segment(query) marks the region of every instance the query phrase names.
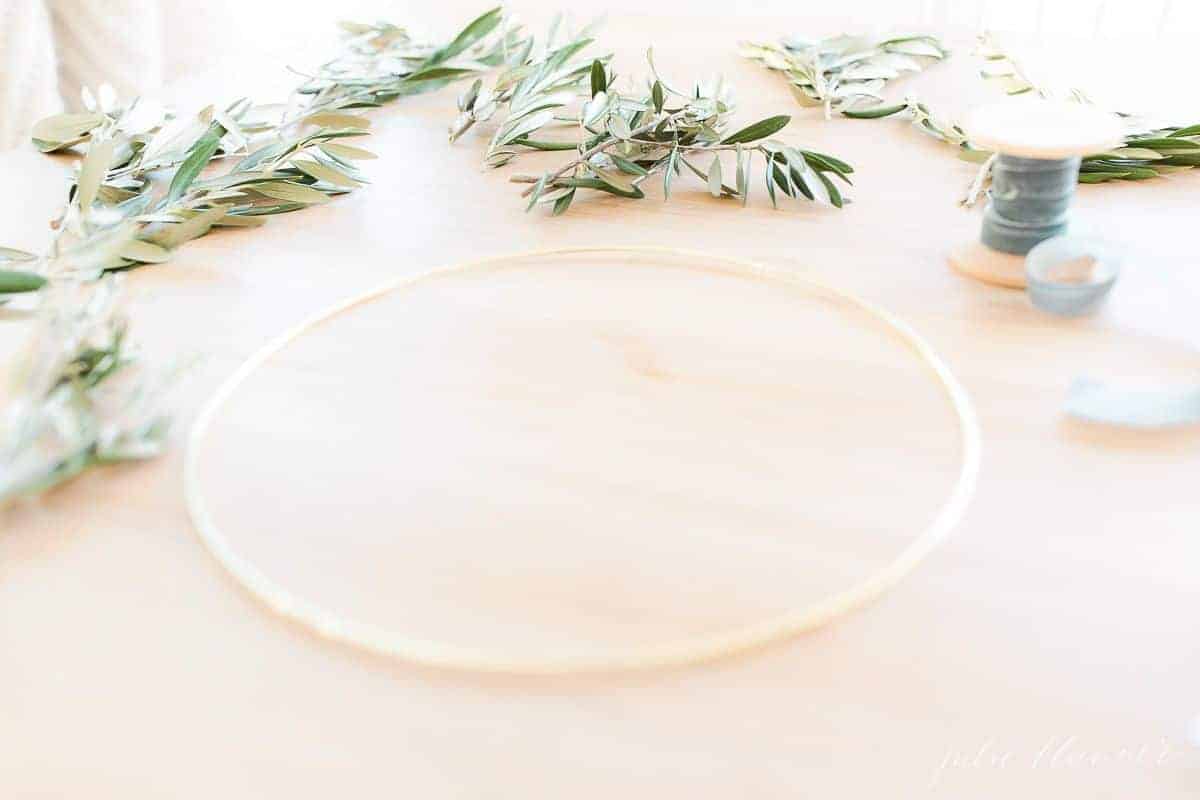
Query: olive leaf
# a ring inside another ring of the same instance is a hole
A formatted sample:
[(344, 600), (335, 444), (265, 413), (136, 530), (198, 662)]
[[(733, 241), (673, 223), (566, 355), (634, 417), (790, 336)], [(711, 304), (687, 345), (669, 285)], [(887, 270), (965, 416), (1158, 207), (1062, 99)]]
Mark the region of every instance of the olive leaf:
[(0, 269), (0, 294), (7, 294), (37, 291), (44, 287), (47, 281), (44, 277), (34, 273), (24, 271)]
[(229, 209), (225, 206), (216, 206), (195, 213), (178, 222), (153, 224), (147, 227), (144, 239), (163, 248), (170, 250), (208, 233), (216, 222), (222, 218)]
[(93, 139), (83, 160), (77, 182), (76, 197), (80, 208), (86, 214), (96, 200), (99, 189), (109, 170), (117, 143), (111, 139), (97, 141)]
[(169, 259), (170, 253), (166, 248), (149, 241), (135, 239), (126, 243), (117, 253), (123, 258), (143, 263), (162, 263)]
[(359, 160), (374, 159), (378, 156), (372, 152), (365, 149), (338, 143), (328, 142), (318, 146), (321, 151), (343, 162)]
[(204, 167), (209, 163), (218, 148), (225, 129), (219, 122), (214, 121), (190, 149), (187, 156), (176, 172), (171, 182), (166, 198), (168, 203), (178, 200), (188, 189)]
[(714, 155), (708, 172), (707, 185), (710, 194), (715, 198), (719, 198), (722, 193), (722, 169), (719, 155)]
[(631, 194), (635, 193), (637, 186), (633, 179), (619, 170), (596, 168), (591, 171), (598, 178), (610, 187), (624, 194)]
[(318, 180), (322, 180), (333, 185), (353, 189), (359, 186), (360, 182), (346, 173), (333, 167), (314, 160), (294, 159), (290, 162), (300, 170)]
[(735, 144), (752, 142), (770, 137), (788, 125), (791, 117), (783, 114), (765, 119), (744, 128), (721, 140), (721, 144)]
[(449, 60), (469, 49), (494, 30), (501, 23), (503, 16), (503, 8), (495, 7), (484, 13), (464, 27), (460, 33), (448, 44), (435, 51), (429, 58), (427, 65), (438, 64)]
[(371, 122), (368, 118), (358, 115), (344, 113), (322, 112), (308, 116), (304, 119), (305, 123), (323, 127), (342, 128), (368, 128)]
[(4, 247), (0, 247), (0, 263), (8, 261), (33, 261), (37, 260), (37, 256), (32, 253), (14, 248)]
[(877, 106), (873, 108), (859, 109), (849, 109), (840, 111), (844, 116), (857, 119), (877, 119), (892, 116), (903, 111), (909, 110), (909, 103), (894, 104), (896, 105)]
[(552, 214), (556, 216), (560, 215), (568, 209), (575, 196), (575, 190), (571, 188), (554, 202)]
[(34, 125), (31, 137), (34, 144), (43, 152), (53, 152), (68, 148), (85, 140), (91, 132), (105, 123), (106, 114), (90, 111), (82, 113), (68, 113), (55, 115), (41, 120)]
[(593, 61), (590, 71), (590, 79), (591, 97), (607, 89), (608, 80), (603, 63), (597, 59)]
[(268, 197), (295, 203), (316, 204), (327, 202), (329, 198), (324, 192), (303, 184), (286, 181), (271, 181), (250, 185), (252, 190)]
[(673, 178), (678, 172), (678, 166), (679, 148), (676, 146), (671, 148), (669, 154), (665, 160), (663, 187), (664, 200), (669, 200), (671, 195), (671, 186)]

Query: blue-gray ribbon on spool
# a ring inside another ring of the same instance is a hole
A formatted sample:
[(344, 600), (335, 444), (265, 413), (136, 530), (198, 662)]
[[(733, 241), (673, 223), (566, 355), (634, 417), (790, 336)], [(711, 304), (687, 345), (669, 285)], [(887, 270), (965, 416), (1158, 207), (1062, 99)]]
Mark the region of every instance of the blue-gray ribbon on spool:
[(1067, 228), (1069, 207), (1076, 188), (1081, 158), (1037, 159), (999, 154), (993, 167), (991, 197), (984, 216), (981, 239), (984, 245), (1001, 252), (1024, 255), (1040, 242), (1064, 232)]

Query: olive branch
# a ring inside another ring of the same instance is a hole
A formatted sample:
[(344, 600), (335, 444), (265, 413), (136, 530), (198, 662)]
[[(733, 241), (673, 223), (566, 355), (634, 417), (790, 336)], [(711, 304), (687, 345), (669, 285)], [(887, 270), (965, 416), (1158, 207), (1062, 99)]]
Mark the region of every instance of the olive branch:
[[(520, 174), (510, 180), (530, 184), (523, 192), (529, 210), (540, 204), (550, 204), (554, 215), (564, 214), (580, 191), (595, 191), (629, 199), (644, 199), (643, 185), (653, 176), (661, 176), (664, 199), (669, 199), (675, 178), (687, 172), (702, 180), (713, 197), (738, 199), (745, 205), (749, 197), (754, 156), (763, 159), (765, 189), (773, 204), (778, 202), (777, 192), (842, 208), (847, 201), (832, 178), (848, 183), (854, 168), (839, 158), (795, 147), (771, 138), (791, 121), (788, 115), (775, 115), (729, 133), (729, 118), (734, 108), (730, 91), (721, 79), (685, 91), (674, 89), (658, 75), (651, 52), (647, 54), (651, 76), (641, 91), (621, 92), (615, 84), (615, 76), (601, 60), (593, 61), (588, 78), (589, 95), (579, 109), (575, 123), (576, 139), (569, 148), (576, 154), (558, 167), (539, 176)], [(732, 153), (736, 165), (730, 181), (725, 179), (720, 154)]]
[[(4, 444), (0, 451), (0, 502), (43, 491), (99, 464), (153, 456), (159, 451), (168, 420), (160, 401), (176, 370), (140, 370), (131, 354), (114, 273), (168, 261), (179, 247), (220, 227), (257, 227), (270, 215), (298, 211), (353, 190), (367, 182), (356, 164), (375, 155), (350, 141), (368, 135), (370, 120), (358, 112), (473, 77), (504, 63), (525, 39), (518, 27), (503, 26), (502, 10), (496, 7), (470, 22), (451, 41), (438, 45), (415, 41), (405, 29), (389, 24), (343, 24), (345, 51), (310, 74), (285, 105), (255, 105), (248, 99), (182, 116), (138, 100), (121, 107), (110, 89), (83, 93), (85, 111), (54, 116), (36, 124), (32, 143), (47, 154), (82, 148), (82, 159), (69, 187), (63, 213), (52, 224), (57, 232), (46, 254), (0, 248), (0, 304), (23, 294), (37, 299), (34, 334), (16, 373), (16, 386), (4, 420)], [(218, 162), (233, 163), (224, 173), (214, 174)]]

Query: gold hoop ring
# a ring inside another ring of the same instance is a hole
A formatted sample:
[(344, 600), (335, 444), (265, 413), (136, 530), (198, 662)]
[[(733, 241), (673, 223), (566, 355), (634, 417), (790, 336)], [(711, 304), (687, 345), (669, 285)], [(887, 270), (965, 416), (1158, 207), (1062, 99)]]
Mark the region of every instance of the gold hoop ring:
[[(199, 413), (190, 430), (184, 468), (184, 488), (187, 507), (201, 541), (221, 565), (240, 584), (274, 612), (330, 640), (403, 661), (433, 667), (476, 672), (541, 675), (616, 672), (690, 665), (716, 660), (766, 646), (819, 627), (875, 599), (909, 573), (942, 542), (961, 519), (976, 487), (981, 454), (981, 438), (976, 415), (969, 396), (931, 346), (902, 320), (866, 300), (813, 279), (791, 274), (743, 259), (665, 247), (625, 246), (581, 246), (532, 251), (451, 265), (392, 280), (317, 313), (271, 341), (248, 358), (216, 391)], [(551, 256), (591, 253), (671, 256), (689, 261), (684, 269), (751, 278), (821, 291), (840, 299), (880, 321), (915, 352), (937, 380), (955, 412), (962, 441), (962, 462), (953, 489), (930, 525), (892, 561), (852, 587), (806, 607), (725, 632), (619, 650), (600, 656), (535, 657), (486, 651), (413, 637), (338, 615), (287, 590), (238, 554), (212, 518), (200, 489), (198, 473), (199, 454), (204, 437), (219, 410), (249, 376), (269, 358), (309, 330), (338, 315), (391, 292), (448, 275), (498, 270), (511, 262)], [(696, 266), (703, 262), (718, 262), (724, 266)]]

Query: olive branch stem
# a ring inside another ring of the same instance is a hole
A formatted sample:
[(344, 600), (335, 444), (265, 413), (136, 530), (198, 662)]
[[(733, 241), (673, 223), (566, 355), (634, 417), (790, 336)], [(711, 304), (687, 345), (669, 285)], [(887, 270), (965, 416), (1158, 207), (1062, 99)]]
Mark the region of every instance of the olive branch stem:
[[(546, 184), (550, 183), (573, 171), (596, 155), (607, 151), (625, 140), (610, 136), (581, 153), (579, 157), (567, 163), (554, 172), (546, 176)], [(631, 131), (629, 141), (638, 141), (636, 137), (652, 131), (661, 124), (659, 120), (654, 120)], [(668, 123), (684, 116), (685, 110), (681, 110), (670, 115), (666, 119)], [(534, 186), (521, 192), (521, 197), (527, 197), (534, 192)], [(647, 144), (659, 145), (659, 142), (643, 142)]]

